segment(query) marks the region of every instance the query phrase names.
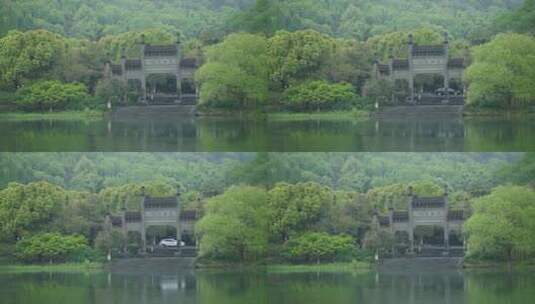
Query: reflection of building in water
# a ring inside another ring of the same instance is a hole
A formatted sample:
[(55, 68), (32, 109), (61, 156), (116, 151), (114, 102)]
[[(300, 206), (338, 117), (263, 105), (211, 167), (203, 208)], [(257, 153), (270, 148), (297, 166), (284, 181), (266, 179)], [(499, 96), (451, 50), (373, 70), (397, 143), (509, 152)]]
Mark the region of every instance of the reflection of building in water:
[[(105, 77), (110, 78), (117, 79), (123, 82), (130, 91), (138, 92), (140, 100), (145, 103), (158, 103), (167, 102), (185, 104), (195, 104), (197, 97), (197, 89), (194, 80), (194, 74), (197, 68), (197, 61), (193, 58), (183, 58), (181, 52), (180, 41), (178, 38), (176, 44), (166, 45), (154, 45), (146, 44), (143, 35), (140, 44), (140, 58), (132, 59), (127, 59), (123, 51), (119, 65), (107, 62), (105, 68)], [(128, 99), (128, 93), (124, 99)]]
[[(427, 104), (445, 103), (450, 104), (460, 104), (464, 103), (464, 89), (461, 82), (465, 64), (463, 58), (449, 58), (449, 41), (447, 33), (444, 36), (444, 43), (437, 45), (418, 45), (414, 43), (412, 34), (408, 37), (408, 59), (390, 58), (389, 64), (382, 64), (377, 61), (375, 63), (373, 76), (377, 79), (386, 79), (392, 81), (397, 91), (405, 92), (409, 93), (407, 98), (410, 103)], [(440, 83), (438, 88), (435, 87), (434, 83)], [(404, 96), (393, 96), (393, 99), (399, 98)]]
[(407, 210), (396, 210), (390, 205), (388, 215), (380, 215), (375, 211), (374, 218), (376, 228), (390, 233), (394, 238), (394, 244), (392, 250), (392, 254), (416, 254), (424, 256), (433, 256), (442, 255), (455, 256), (464, 255), (465, 247), (464, 237), (462, 235), (462, 228), (465, 218), (465, 212), (461, 209), (453, 209), (448, 206), (448, 195), (447, 188), (442, 196), (434, 197), (420, 197), (413, 193), (412, 187), (408, 188), (408, 202)]
[[(152, 197), (146, 194), (143, 186), (139, 210), (135, 211), (126, 210), (124, 206), (120, 216), (109, 216), (108, 219), (111, 225), (122, 229), (125, 239), (128, 239), (129, 233), (138, 233), (141, 241), (141, 254), (147, 253), (147, 229), (155, 227), (171, 227), (175, 232), (175, 236), (179, 243), (182, 241), (184, 246), (179, 246), (176, 248), (159, 248), (162, 254), (168, 252), (182, 256), (195, 256), (197, 252), (197, 241), (195, 237), (194, 227), (198, 217), (198, 212), (195, 210), (184, 210), (180, 203), (180, 194), (178, 191), (176, 196), (168, 197)], [(153, 253), (158, 253), (156, 248), (151, 248)]]

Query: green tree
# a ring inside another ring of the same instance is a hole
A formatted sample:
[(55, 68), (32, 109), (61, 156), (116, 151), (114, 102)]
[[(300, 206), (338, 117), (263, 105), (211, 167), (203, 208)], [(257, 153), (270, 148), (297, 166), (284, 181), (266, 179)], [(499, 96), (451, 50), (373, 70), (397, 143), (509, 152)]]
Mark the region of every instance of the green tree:
[(343, 108), (348, 109), (356, 101), (357, 97), (352, 86), (349, 84), (344, 83), (340, 84), (330, 84), (324, 81), (312, 81), (288, 88), (284, 93), (283, 104), (284, 104), (291, 109), (300, 111), (329, 110), (336, 108)]
[(535, 102), (535, 38), (527, 35), (509, 33), (497, 35), (491, 42), (472, 48), (473, 64), (465, 71), (465, 80), (468, 85), (468, 96), (467, 101), (469, 105), (480, 107), (503, 108), (507, 109), (525, 107)]
[(37, 110), (41, 111), (48, 110), (81, 109), (84, 102), (87, 102), (90, 98), (87, 92), (87, 88), (82, 83), (74, 83), (64, 84), (55, 80), (43, 80), (26, 87), (21, 88), (17, 92), (18, 97), (16, 103), (21, 108), (27, 110)]
[(291, 235), (308, 230), (318, 223), (319, 219), (333, 203), (334, 196), (330, 188), (311, 182), (306, 183), (299, 183), (294, 185), (283, 183), (278, 184), (269, 191), (269, 218), (271, 238), (275, 241), (287, 241)]
[(386, 60), (391, 56), (398, 58), (406, 58), (408, 53), (408, 38), (409, 34), (413, 34), (413, 40), (415, 44), (441, 44), (443, 41), (443, 36), (439, 30), (427, 27), (422, 27), (412, 31), (398, 31), (375, 36), (367, 40), (367, 45), (377, 57), (376, 59), (382, 60)]
[(316, 76), (322, 66), (327, 63), (334, 49), (335, 44), (333, 39), (316, 31), (310, 30), (304, 30), (295, 32), (280, 31), (270, 38), (268, 44), (269, 66), (271, 69), (271, 79), (278, 88), (285, 89), (295, 82), (317, 77)]
[(4, 189), (0, 191), (0, 238), (9, 242), (17, 240), (24, 236), (31, 234), (37, 231), (42, 231), (47, 229), (47, 225), (60, 213), (66, 198), (65, 191), (61, 188), (46, 182), (36, 182), (25, 185), (15, 183), (11, 183)]
[(468, 236), (468, 256), (484, 259), (496, 259), (511, 262), (522, 258), (531, 257), (535, 254), (535, 223), (533, 219), (535, 215), (535, 191), (527, 187), (517, 186), (501, 186), (496, 188), (488, 195), (474, 200), (473, 205), (474, 213), (464, 225), (464, 229)]
[[(397, 183), (380, 187), (376, 187), (367, 192), (366, 195), (372, 206), (378, 207), (386, 210), (387, 208), (392, 207), (399, 209), (406, 209), (408, 203), (407, 190), (409, 186), (407, 184)], [(430, 196), (440, 196), (444, 194), (444, 188), (432, 181), (417, 181), (409, 184), (413, 187), (413, 193), (421, 197)]]
[(75, 235), (69, 236), (65, 236), (58, 233), (43, 233), (18, 241), (16, 245), (14, 254), (17, 259), (24, 262), (47, 262), (51, 263), (64, 262), (80, 262), (94, 257), (93, 253), (86, 240), (83, 236)]
[(354, 240), (351, 236), (345, 235), (331, 235), (321, 232), (308, 232), (298, 237), (291, 238), (286, 245), (289, 256), (292, 260), (296, 261), (315, 262), (319, 264), (322, 261), (328, 260), (332, 261), (339, 260), (348, 260), (356, 249)]
[(205, 211), (205, 216), (196, 224), (196, 232), (200, 237), (200, 255), (216, 259), (237, 259), (241, 261), (249, 261), (256, 260), (264, 255), (267, 249), (268, 241), (268, 212), (267, 207), (268, 195), (266, 191), (260, 188), (245, 186), (235, 186), (228, 189), (225, 193), (207, 200)]
[(64, 52), (64, 46), (63, 41), (58, 35), (42, 30), (35, 30), (26, 32), (12, 31), (0, 39), (0, 87), (10, 90), (15, 90), (32, 80), (38, 79), (50, 73), (58, 65)]
[(522, 6), (512, 12), (505, 13), (504, 15), (499, 18), (497, 23), (501, 28), (499, 29), (508, 28), (514, 30), (515, 32), (535, 34), (535, 0), (524, 0)]
[(248, 34), (230, 34), (222, 43), (206, 48), (206, 64), (199, 69), (196, 75), (196, 79), (200, 85), (200, 103), (217, 107), (240, 108), (255, 108), (266, 101), (268, 97), (268, 71), (267, 42), (265, 38), (261, 36)]

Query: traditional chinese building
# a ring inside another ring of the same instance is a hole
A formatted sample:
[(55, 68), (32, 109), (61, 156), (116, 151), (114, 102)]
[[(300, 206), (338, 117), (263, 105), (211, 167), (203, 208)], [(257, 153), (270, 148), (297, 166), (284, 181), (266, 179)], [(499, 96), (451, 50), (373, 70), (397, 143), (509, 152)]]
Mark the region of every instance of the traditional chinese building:
[[(462, 234), (462, 229), (466, 215), (463, 209), (450, 208), (448, 201), (448, 194), (446, 189), (442, 196), (432, 197), (421, 197), (413, 193), (412, 187), (409, 187), (407, 195), (407, 208), (403, 210), (396, 210), (390, 206), (387, 214), (380, 214), (375, 211), (374, 220), (378, 229), (389, 232), (394, 238), (395, 247), (401, 247), (406, 246), (407, 254), (421, 254), (433, 251), (435, 255), (439, 253), (442, 255), (463, 255), (465, 248), (465, 243)], [(433, 233), (425, 237), (417, 237), (417, 230), (421, 228), (426, 229)]]
[[(197, 61), (193, 58), (183, 58), (180, 43), (178, 39), (176, 44), (166, 45), (154, 45), (146, 44), (143, 35), (140, 44), (140, 58), (125, 58), (124, 49), (119, 63), (112, 63), (108, 61), (105, 66), (105, 77), (119, 80), (131, 87), (137, 87), (140, 91), (140, 101), (144, 103), (156, 103), (164, 100), (168, 103), (191, 104), (195, 104), (197, 99), (197, 89), (194, 80), (194, 75), (197, 68)], [(165, 76), (170, 77), (176, 81), (175, 92), (159, 93), (154, 87), (150, 91), (148, 85), (151, 77)]]
[[(176, 240), (184, 242), (187, 250), (197, 247), (197, 241), (195, 237), (195, 224), (200, 216), (196, 210), (184, 210), (181, 205), (181, 201), (179, 192), (176, 196), (166, 197), (153, 197), (146, 195), (143, 187), (138, 210), (128, 210), (124, 207), (119, 216), (109, 216), (108, 218), (110, 223), (113, 227), (120, 228), (127, 240), (129, 233), (139, 233), (141, 241), (141, 246), (140, 250), (142, 254), (147, 252), (147, 230), (151, 227), (174, 227), (176, 234)], [(183, 250), (181, 247), (177, 249)]]
[[(443, 44), (433, 45), (417, 45), (414, 41), (411, 33), (408, 38), (408, 53), (407, 58), (390, 58), (389, 63), (381, 63), (376, 60), (374, 66), (373, 76), (377, 79), (387, 79), (398, 85), (405, 84), (408, 90), (408, 102), (417, 104), (434, 103), (460, 104), (464, 103), (464, 87), (457, 87), (456, 90), (452, 89), (450, 84), (453, 80), (460, 86), (465, 66), (464, 58), (450, 58), (449, 53), (449, 38), (445, 32)], [(440, 76), (443, 80), (443, 87), (439, 89), (440, 96), (436, 95), (436, 91), (426, 93), (415, 91), (415, 79), (420, 76)]]

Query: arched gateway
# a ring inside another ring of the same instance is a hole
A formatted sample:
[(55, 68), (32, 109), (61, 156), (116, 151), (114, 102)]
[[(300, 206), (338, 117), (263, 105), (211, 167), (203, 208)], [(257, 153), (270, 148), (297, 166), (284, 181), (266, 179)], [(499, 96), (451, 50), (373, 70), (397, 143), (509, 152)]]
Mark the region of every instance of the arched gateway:
[[(465, 218), (465, 214), (464, 210), (450, 208), (448, 204), (448, 194), (446, 190), (443, 196), (433, 197), (420, 197), (413, 193), (412, 187), (409, 187), (408, 194), (408, 202), (406, 210), (396, 210), (389, 208), (388, 215), (379, 215), (376, 211), (374, 214), (374, 221), (378, 229), (389, 232), (398, 240), (397, 246), (399, 243), (399, 238), (403, 238), (409, 254), (430, 255), (463, 255), (465, 250), (465, 243), (461, 233)], [(416, 240), (419, 228), (427, 228), (428, 233), (427, 238), (434, 242), (430, 243), (426, 243), (423, 236)], [(439, 233), (438, 237), (436, 234), (437, 230)], [(394, 247), (392, 251), (396, 251)]]
[[(391, 58), (387, 64), (382, 64), (375, 60), (373, 75), (376, 79), (386, 79), (390, 80), (395, 84), (406, 84), (408, 91), (408, 102), (412, 104), (435, 104), (439, 103), (450, 104), (464, 104), (464, 88), (460, 87), (461, 80), (465, 65), (463, 58), (449, 58), (449, 41), (448, 34), (445, 32), (443, 44), (435, 45), (418, 45), (414, 43), (412, 33), (408, 38), (408, 54), (407, 59)], [(430, 92), (423, 92), (423, 89), (417, 90), (415, 87), (415, 80), (423, 76), (439, 78), (442, 87), (437, 90)], [(457, 89), (452, 89), (452, 84), (456, 85)]]
[[(120, 63), (116, 64), (111, 63), (110, 61), (106, 62), (104, 73), (105, 77), (117, 79), (128, 85), (133, 84), (138, 84), (140, 91), (140, 101), (147, 104), (162, 103), (195, 104), (198, 96), (198, 91), (195, 85), (194, 78), (195, 71), (197, 70), (197, 61), (193, 58), (183, 58), (181, 52), (180, 42), (170, 45), (154, 45), (146, 44), (143, 37), (140, 46), (140, 58), (127, 59), (123, 52)], [(150, 80), (158, 77), (171, 79), (175, 82), (170, 91), (163, 92), (156, 90), (156, 85), (151, 85)]]
[(188, 256), (192, 252), (196, 252), (197, 242), (194, 231), (195, 224), (198, 219), (198, 212), (191, 210), (183, 210), (181, 204), (180, 195), (178, 192), (176, 196), (166, 197), (153, 197), (146, 195), (143, 189), (140, 201), (139, 210), (134, 211), (123, 208), (119, 216), (108, 216), (108, 221), (112, 226), (120, 228), (126, 240), (129, 233), (134, 232), (139, 233), (141, 237), (141, 254), (147, 253), (147, 230), (152, 227), (174, 227), (176, 230), (176, 240), (185, 242), (185, 246), (179, 247), (178, 253), (182, 255), (187, 252)]

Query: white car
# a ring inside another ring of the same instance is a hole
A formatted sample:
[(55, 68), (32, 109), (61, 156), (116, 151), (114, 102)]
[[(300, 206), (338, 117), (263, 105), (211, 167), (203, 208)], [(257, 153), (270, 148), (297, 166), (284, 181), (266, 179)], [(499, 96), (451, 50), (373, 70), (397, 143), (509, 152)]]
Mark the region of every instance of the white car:
[(172, 238), (165, 238), (167, 239), (163, 239), (159, 242), (159, 246), (164, 247), (177, 247), (178, 245), (178, 241), (176, 239)]

